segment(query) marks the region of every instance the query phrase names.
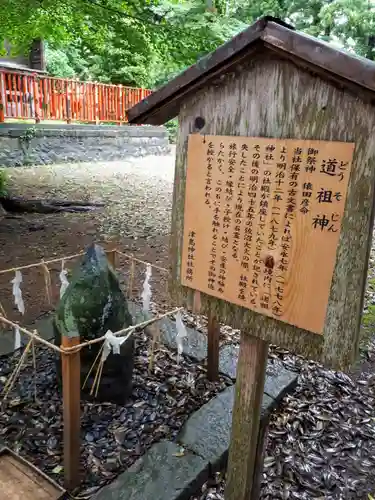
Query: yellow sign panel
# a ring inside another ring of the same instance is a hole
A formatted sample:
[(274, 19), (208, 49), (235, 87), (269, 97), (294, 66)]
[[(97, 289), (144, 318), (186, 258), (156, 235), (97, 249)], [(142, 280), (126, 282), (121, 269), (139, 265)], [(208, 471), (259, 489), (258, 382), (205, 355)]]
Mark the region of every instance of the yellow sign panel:
[(183, 285), (272, 317), (320, 335), (323, 330), (344, 209), (354, 147), (353, 143), (221, 136), (206, 136), (195, 134), (189, 136), (181, 281)]

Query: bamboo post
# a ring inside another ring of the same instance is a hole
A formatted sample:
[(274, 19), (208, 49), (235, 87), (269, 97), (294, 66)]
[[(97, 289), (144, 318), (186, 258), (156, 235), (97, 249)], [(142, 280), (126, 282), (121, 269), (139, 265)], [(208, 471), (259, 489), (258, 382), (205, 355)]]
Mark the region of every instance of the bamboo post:
[(242, 333), (237, 370), (236, 391), (233, 414), (231, 439), (228, 464), (227, 483), (225, 493), (225, 500), (255, 500), (253, 493), (258, 486), (258, 479), (253, 478), (256, 470), (259, 474), (260, 468), (256, 461), (260, 454), (261, 445), (258, 445), (260, 415), (264, 388), (265, 375), (267, 363), (268, 343), (260, 339)]
[(210, 309), (208, 320), (208, 345), (207, 368), (207, 374), (208, 380), (213, 382), (219, 380), (219, 343), (220, 327)]
[[(63, 396), (63, 410), (64, 430), (63, 434), (64, 450), (64, 484), (66, 489), (71, 491), (80, 484), (80, 479), (80, 351), (62, 354), (62, 374)], [(72, 347), (80, 344), (80, 336), (72, 337), (62, 336), (62, 347)]]

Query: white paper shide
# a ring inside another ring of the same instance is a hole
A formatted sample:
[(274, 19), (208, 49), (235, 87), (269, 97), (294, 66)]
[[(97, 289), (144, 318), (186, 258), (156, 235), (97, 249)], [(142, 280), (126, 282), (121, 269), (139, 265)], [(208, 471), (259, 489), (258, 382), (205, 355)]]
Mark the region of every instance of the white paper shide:
[(145, 278), (143, 285), (142, 297), (143, 311), (145, 313), (150, 311), (150, 306), (152, 293), (151, 290), (150, 281), (152, 273), (152, 269), (150, 264), (147, 264)]
[(17, 270), (15, 272), (15, 276), (11, 282), (13, 286), (12, 293), (13, 293), (15, 305), (17, 306), (18, 310), (21, 314), (24, 314), (25, 310), (24, 302), (22, 296), (20, 285), (22, 282), (22, 276), (21, 271)]
[(176, 327), (177, 331), (176, 340), (178, 353), (177, 356), (177, 361), (179, 364), (183, 349), (183, 339), (188, 337), (187, 336), (187, 331), (182, 319), (182, 316), (180, 311), (178, 311), (176, 315)]
[(64, 294), (69, 285), (69, 283), (67, 277), (67, 269), (65, 269), (64, 261), (62, 261), (62, 266), (60, 274), (59, 272), (60, 286), (60, 299)]
[(108, 330), (105, 335), (105, 337), (102, 355), (101, 357), (101, 361), (103, 362), (107, 359), (108, 355), (112, 352), (114, 354), (120, 354), (120, 348), (122, 344), (125, 340), (125, 337), (116, 337), (113, 333), (112, 331)]
[(14, 350), (16, 350), (20, 349), (21, 345), (21, 336), (20, 331), (18, 326), (15, 326), (14, 329)]

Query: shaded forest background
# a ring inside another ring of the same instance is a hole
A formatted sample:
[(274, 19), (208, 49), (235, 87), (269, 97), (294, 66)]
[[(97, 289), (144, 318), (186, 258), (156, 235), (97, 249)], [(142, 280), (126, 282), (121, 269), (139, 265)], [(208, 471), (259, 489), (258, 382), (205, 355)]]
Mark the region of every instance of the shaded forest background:
[(375, 2), (367, 0), (125, 0), (5, 0), (5, 6), (0, 17), (0, 39), (6, 39), (13, 43), (17, 51), (26, 51), (33, 39), (41, 37), (47, 42), (46, 53), (49, 73), (53, 75), (152, 88), (158, 87), (179, 72), (195, 62), (263, 15), (273, 15), (293, 24), (296, 28), (371, 59), (375, 59)]

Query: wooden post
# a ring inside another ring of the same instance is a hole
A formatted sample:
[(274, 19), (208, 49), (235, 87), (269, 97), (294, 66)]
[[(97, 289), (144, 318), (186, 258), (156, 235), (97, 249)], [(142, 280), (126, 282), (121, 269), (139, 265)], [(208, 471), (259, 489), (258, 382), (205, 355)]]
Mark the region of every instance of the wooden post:
[(219, 342), (220, 328), (218, 323), (211, 310), (210, 311), (208, 317), (208, 345), (207, 368), (207, 374), (208, 380), (212, 381), (217, 381), (219, 377)]
[[(64, 441), (64, 485), (67, 490), (71, 490), (78, 486), (80, 482), (80, 392), (81, 388), (80, 377), (80, 352), (66, 354), (62, 354), (62, 374), (63, 396), (63, 409), (64, 431), (63, 435)], [(80, 344), (80, 337), (72, 337), (62, 336), (62, 347), (71, 347)]]
[(259, 425), (267, 361), (268, 343), (258, 338), (242, 333), (237, 370), (236, 391), (233, 413), (231, 441), (229, 453), (227, 480), (224, 500), (254, 500), (252, 493), (253, 486), (258, 482), (254, 480), (254, 472), (257, 467), (256, 463), (258, 444)]
[(259, 500), (260, 496), (261, 483), (261, 479), (263, 470), (265, 450), (266, 450), (268, 432), (269, 416), (261, 421), (259, 425), (258, 440), (256, 452), (255, 465), (253, 479), (253, 484), (251, 494), (251, 500)]
[(106, 251), (106, 255), (109, 262), (112, 266), (115, 270), (116, 268), (116, 259), (117, 253), (116, 255), (116, 250), (112, 250), (110, 251)]
[(199, 291), (197, 290), (195, 290), (193, 296), (193, 303), (192, 310), (193, 314), (200, 314), (201, 306), (201, 296)]

